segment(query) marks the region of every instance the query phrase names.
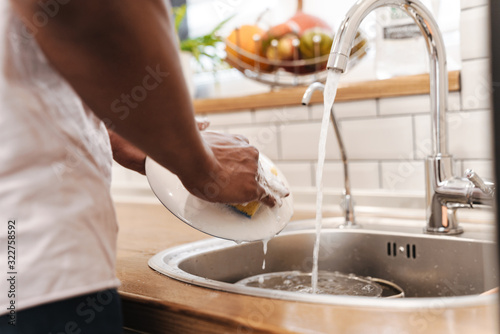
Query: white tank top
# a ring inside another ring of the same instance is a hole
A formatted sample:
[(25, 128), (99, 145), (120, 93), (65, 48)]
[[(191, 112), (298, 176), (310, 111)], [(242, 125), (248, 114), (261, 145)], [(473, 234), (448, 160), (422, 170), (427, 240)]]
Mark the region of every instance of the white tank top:
[[(34, 23), (29, 30), (13, 12), (8, 1), (0, 1), (0, 315), (8, 312), (7, 308), (14, 302), (17, 311), (45, 303), (119, 286), (115, 273), (116, 241), (118, 228), (110, 194), (111, 150), (105, 126), (82, 102), (69, 85), (49, 64), (30, 33), (36, 32)], [(8, 235), (12, 235), (15, 220), (15, 245), (8, 251)]]

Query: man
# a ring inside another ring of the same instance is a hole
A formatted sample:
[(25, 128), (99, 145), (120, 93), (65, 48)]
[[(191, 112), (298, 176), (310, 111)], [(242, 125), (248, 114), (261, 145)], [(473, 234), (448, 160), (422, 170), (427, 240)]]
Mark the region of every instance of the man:
[[(0, 86), (0, 218), (5, 228), (0, 233), (2, 249), (1, 272), (8, 277), (0, 280), (0, 333), (121, 333), (120, 304), (116, 289), (119, 283), (114, 272), (117, 227), (112, 201), (109, 194), (111, 147), (117, 162), (143, 173), (146, 154), (177, 175), (187, 189), (195, 195), (212, 202), (240, 203), (259, 200), (272, 207), (277, 199), (256, 181), (259, 152), (244, 138), (198, 130), (178, 59), (176, 41), (163, 0), (7, 0), (0, 3), (0, 42), (2, 46)], [(222, 178), (229, 181), (227, 186), (215, 192), (208, 191)]]

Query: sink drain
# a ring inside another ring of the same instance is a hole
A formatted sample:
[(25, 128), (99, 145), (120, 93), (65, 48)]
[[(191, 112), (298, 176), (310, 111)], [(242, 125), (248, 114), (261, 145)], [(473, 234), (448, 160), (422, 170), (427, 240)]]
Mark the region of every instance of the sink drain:
[[(358, 296), (369, 297), (398, 298), (404, 297), (404, 292), (400, 287), (393, 283), (385, 280), (374, 278), (357, 276), (353, 274), (346, 274), (335, 272), (320, 271), (318, 274), (317, 294), (328, 295)], [(249, 287), (312, 294), (311, 280), (312, 274), (295, 271), (286, 271), (280, 272), (267, 273), (249, 277), (234, 283)]]

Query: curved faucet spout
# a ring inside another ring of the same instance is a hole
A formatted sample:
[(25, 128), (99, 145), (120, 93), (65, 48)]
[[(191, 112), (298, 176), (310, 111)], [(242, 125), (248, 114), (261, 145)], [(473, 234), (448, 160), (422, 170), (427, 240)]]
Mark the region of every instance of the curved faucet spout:
[(350, 51), (357, 32), (362, 21), (370, 12), (381, 7), (396, 7), (405, 11), (409, 16), (413, 18), (420, 29), (425, 39), (430, 61), (430, 89), (433, 145), (433, 155), (447, 155), (445, 114), (447, 109), (448, 81), (445, 46), (439, 27), (429, 10), (418, 0), (361, 0), (352, 6), (343, 21), (335, 38), (327, 65), (327, 68), (345, 72), (349, 59)]
[(359, 0), (349, 11), (341, 24), (333, 44), (327, 65), (328, 69), (342, 72), (346, 70), (352, 45), (361, 22), (369, 13), (378, 8), (388, 6), (402, 9), (416, 22), (425, 40), (429, 56), (431, 115), (432, 153), (426, 160), (426, 182), (427, 222), (426, 232), (433, 233), (457, 234), (463, 231), (458, 225), (455, 216), (456, 208), (471, 207), (475, 204), (491, 204), (493, 188), (480, 180), (480, 178), (470, 173), (467, 178), (457, 178), (453, 172), (453, 161), (451, 155), (447, 154), (446, 116), (448, 92), (448, 77), (445, 47), (440, 30), (430, 11), (418, 0)]

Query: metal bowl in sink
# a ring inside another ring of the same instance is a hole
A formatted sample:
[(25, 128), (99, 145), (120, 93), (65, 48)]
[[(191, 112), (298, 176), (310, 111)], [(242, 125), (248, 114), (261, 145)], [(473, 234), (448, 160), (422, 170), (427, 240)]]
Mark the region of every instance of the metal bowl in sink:
[(352, 274), (343, 274), (338, 272), (318, 271), (317, 290), (314, 292), (312, 285), (312, 273), (306, 273), (298, 271), (286, 271), (284, 272), (278, 272), (266, 273), (249, 277), (235, 283), (251, 287), (284, 291), (289, 291), (301, 293), (312, 293), (328, 295), (354, 296), (371, 297), (394, 298), (400, 298), (404, 297), (404, 291), (394, 283), (381, 279), (369, 277), (362, 277)]
[[(422, 232), (423, 221), (402, 221), (387, 219), (372, 219), (362, 222), (363, 228), (355, 229), (343, 229), (335, 228), (341, 220), (325, 220), (321, 236), (321, 244), (319, 258), (319, 270), (373, 277), (391, 282), (401, 287), (407, 298), (403, 300), (377, 300), (377, 306), (389, 302), (397, 302), (420, 307), (419, 301), (428, 298), (440, 298), (445, 304), (448, 299), (451, 307), (466, 303), (494, 303), (492, 296), (478, 296), (497, 285), (496, 246), (493, 240), (493, 226), (467, 226), (465, 234), (453, 237), (428, 235)], [(170, 277), (199, 286), (236, 293), (272, 298), (331, 304), (370, 304), (371, 298), (304, 294), (242, 286), (234, 283), (246, 278), (265, 273), (292, 271), (310, 272), (312, 268), (312, 257), (315, 238), (314, 221), (292, 222), (286, 230), (269, 242), (265, 257), (262, 243), (258, 242), (237, 245), (233, 242), (216, 239), (209, 239), (162, 251), (149, 260), (150, 267)]]

